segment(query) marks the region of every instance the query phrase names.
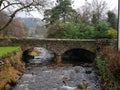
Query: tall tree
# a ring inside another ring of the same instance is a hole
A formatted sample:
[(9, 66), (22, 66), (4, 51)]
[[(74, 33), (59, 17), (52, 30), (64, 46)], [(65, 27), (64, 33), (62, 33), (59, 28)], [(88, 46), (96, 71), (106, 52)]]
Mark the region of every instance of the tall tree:
[(91, 6), (92, 12), (95, 16), (96, 15), (97, 20), (99, 20), (103, 18), (104, 18), (104, 16), (106, 12), (107, 8), (107, 4), (106, 1), (100, 0), (92, 0), (92, 5), (91, 3), (92, 8)]
[(103, 19), (106, 13), (107, 9), (107, 5), (106, 1), (100, 0), (92, 0), (92, 2), (90, 3), (86, 0), (85, 4), (76, 11), (80, 14), (79, 15), (80, 19), (84, 22), (89, 23), (90, 22), (94, 23), (98, 21), (99, 20)]
[(117, 19), (115, 13), (112, 11), (108, 11), (107, 16), (108, 16), (107, 20), (110, 24), (112, 28), (117, 29)]
[(45, 11), (45, 16), (44, 20), (45, 20), (52, 24), (56, 21), (60, 19), (61, 19), (65, 22), (66, 19), (70, 12), (73, 10), (71, 6), (71, 0), (57, 0), (57, 5), (50, 10), (50, 9)]
[(78, 16), (82, 22), (89, 23), (91, 18), (91, 14), (92, 12), (90, 8), (91, 8), (91, 3), (90, 3), (86, 1), (84, 5), (80, 7), (77, 11), (79, 14), (79, 16)]

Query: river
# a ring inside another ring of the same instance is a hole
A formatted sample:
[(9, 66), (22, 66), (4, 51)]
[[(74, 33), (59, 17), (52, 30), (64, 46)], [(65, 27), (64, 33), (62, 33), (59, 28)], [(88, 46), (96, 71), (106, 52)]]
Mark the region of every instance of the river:
[[(27, 66), (26, 71), (19, 80), (17, 85), (12, 89), (14, 90), (101, 90), (100, 86), (100, 82), (98, 78), (97, 72), (93, 65), (91, 64), (84, 64), (78, 65), (68, 64), (64, 64), (58, 65), (53, 62), (49, 62), (50, 59), (48, 58), (53, 58), (53, 56), (54, 56), (52, 52), (45, 50), (47, 49), (38, 48), (37, 49), (42, 51), (43, 53), (40, 54), (43, 56), (34, 57), (34, 59), (32, 59), (31, 58), (30, 63), (34, 63), (35, 60), (35, 63), (41, 63), (39, 66), (30, 66), (32, 65)], [(44, 61), (47, 61), (47, 64), (41, 64), (46, 62)], [(85, 85), (84, 83), (85, 81)]]

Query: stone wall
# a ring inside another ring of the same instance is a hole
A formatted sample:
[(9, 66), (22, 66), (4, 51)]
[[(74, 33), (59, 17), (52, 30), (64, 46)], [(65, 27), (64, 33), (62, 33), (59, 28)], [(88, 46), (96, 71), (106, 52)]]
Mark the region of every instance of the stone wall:
[[(24, 38), (11, 38), (9, 39), (0, 39), (1, 43), (0, 41), (0, 46), (8, 46), (10, 45), (15, 46), (13, 45), (17, 46), (15, 45), (21, 46), (22, 50), (24, 51), (34, 47), (42, 47), (52, 51), (57, 55), (59, 56), (65, 52), (71, 49), (79, 48), (80, 49), (84, 49), (94, 53), (96, 53), (96, 51), (98, 51), (102, 48), (107, 45), (112, 45), (114, 40), (116, 42), (115, 40), (101, 39), (98, 40), (94, 39), (47, 39), (49, 38), (44, 39), (40, 39)], [(116, 45), (115, 43), (114, 45)]]
[(51, 50), (57, 54), (59, 55), (63, 53), (68, 50), (76, 48), (80, 48), (88, 50), (92, 52), (95, 52), (96, 50), (96, 40), (92, 39), (18, 39), (12, 38), (14, 39), (6, 39), (6, 40), (4, 39), (0, 39), (0, 41), (2, 41), (2, 43), (0, 43), (0, 45), (5, 45), (3, 46), (7, 45), (5, 46), (10, 45), (17, 45), (22, 46), (20, 47), (24, 50), (22, 51), (29, 49), (33, 47), (43, 47), (49, 50)]

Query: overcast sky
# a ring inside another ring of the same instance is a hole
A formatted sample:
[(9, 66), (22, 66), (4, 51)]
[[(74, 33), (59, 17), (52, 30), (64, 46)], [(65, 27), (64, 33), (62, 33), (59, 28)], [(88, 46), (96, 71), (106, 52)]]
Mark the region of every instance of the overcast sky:
[[(108, 4), (109, 9), (113, 9), (116, 8), (117, 9), (118, 4), (118, 0), (104, 0), (102, 1), (106, 1)], [(82, 5), (84, 5), (85, 0), (73, 0), (74, 2), (74, 7), (77, 8), (78, 8)], [(91, 2), (93, 0), (88, 0), (86, 1)], [(101, 0), (97, 0), (100, 1), (101, 1)]]
[[(118, 5), (118, 0), (104, 0), (102, 1), (106, 1), (108, 5), (108, 9), (111, 10), (116, 10), (117, 13)], [(72, 8), (76, 9), (81, 7), (81, 6), (85, 4), (85, 0), (72, 0), (74, 1), (73, 5), (74, 7)], [(31, 12), (31, 15), (36, 18), (41, 18), (42, 20), (43, 16), (39, 14), (41, 13), (35, 12)], [(20, 17), (28, 17), (30, 16), (23, 13), (18, 13), (17, 16)], [(88, 0), (86, 1), (91, 2), (93, 0)], [(99, 1), (101, 0), (97, 0)]]

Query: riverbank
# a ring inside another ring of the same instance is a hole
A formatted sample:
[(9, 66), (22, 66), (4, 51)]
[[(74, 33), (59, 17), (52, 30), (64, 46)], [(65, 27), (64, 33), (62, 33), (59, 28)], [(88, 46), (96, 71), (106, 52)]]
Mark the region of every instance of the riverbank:
[(10, 46), (6, 47), (0, 47), (0, 57), (4, 57), (5, 55), (9, 55), (8, 54), (13, 52), (16, 51), (20, 50), (20, 47), (18, 46)]
[(96, 66), (98, 69), (100, 74), (101, 86), (102, 90), (120, 90), (120, 52), (118, 52), (115, 48), (111, 47), (107, 47), (102, 50), (101, 51), (99, 54), (98, 56), (97, 54), (96, 61)]
[(17, 83), (19, 77), (21, 76), (25, 69), (24, 64), (21, 59), (22, 57), (22, 52), (20, 48), (21, 47), (0, 47), (0, 90), (9, 90), (11, 87)]

